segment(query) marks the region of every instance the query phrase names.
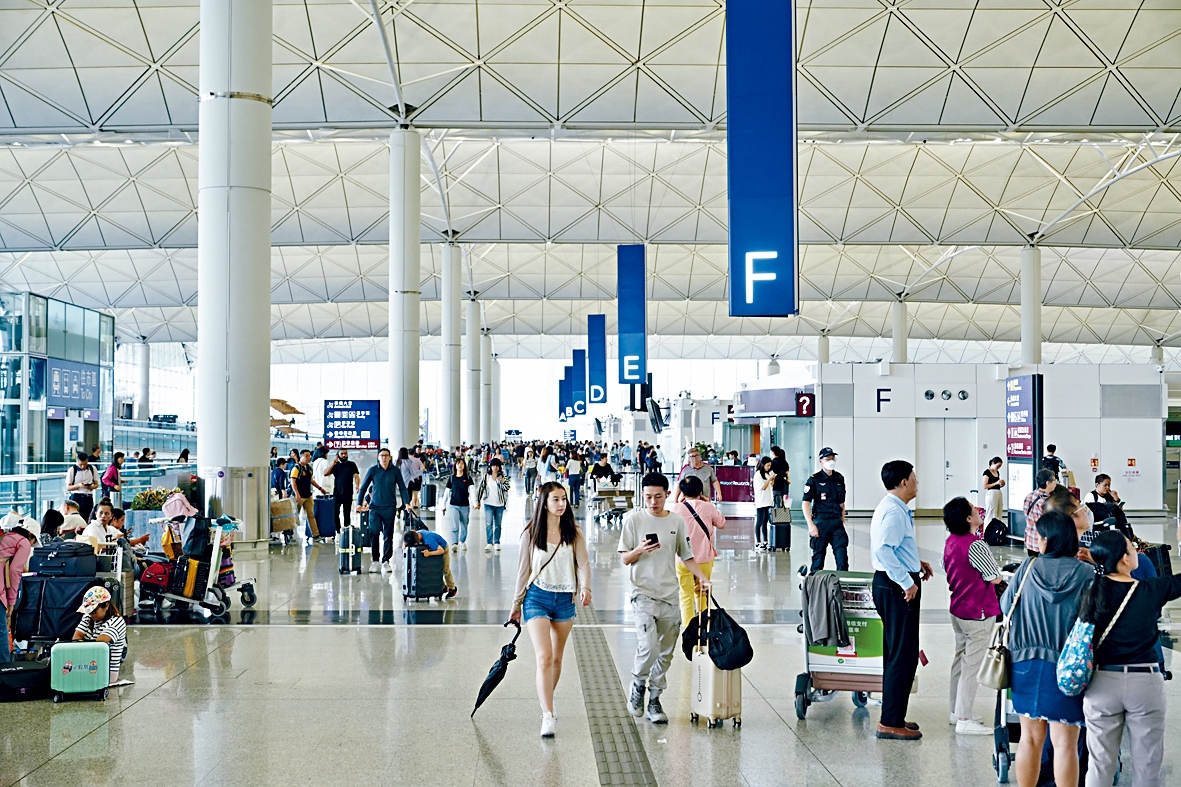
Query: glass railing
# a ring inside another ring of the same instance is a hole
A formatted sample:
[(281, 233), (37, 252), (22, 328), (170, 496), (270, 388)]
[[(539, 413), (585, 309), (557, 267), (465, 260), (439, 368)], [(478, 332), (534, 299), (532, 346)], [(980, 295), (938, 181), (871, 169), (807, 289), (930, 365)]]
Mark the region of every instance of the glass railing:
[[(50, 507), (58, 508), (68, 495), (66, 491), (66, 475), (69, 465), (44, 463), (40, 466), (50, 466), (55, 471), (32, 474), (9, 476), (0, 476), (0, 514), (6, 513), (17, 506), (27, 515), (39, 517)], [(164, 488), (187, 487), (192, 475), (196, 473), (196, 464), (167, 464), (149, 468), (137, 468), (124, 470), (121, 474), (122, 495), (117, 495), (116, 504), (128, 508), (137, 493), (154, 486)]]

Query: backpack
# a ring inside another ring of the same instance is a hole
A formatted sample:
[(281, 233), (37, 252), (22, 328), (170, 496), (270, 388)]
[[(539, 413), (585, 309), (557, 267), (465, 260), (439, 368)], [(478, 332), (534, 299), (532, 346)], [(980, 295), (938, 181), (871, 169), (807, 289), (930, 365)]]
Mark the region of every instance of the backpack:
[(986, 543), (993, 546), (1003, 546), (1008, 543), (1007, 534), (1007, 528), (1001, 520), (994, 518), (988, 522), (983, 531), (983, 538)]
[(1054, 474), (1056, 480), (1061, 470), (1061, 461), (1056, 456), (1048, 455), (1043, 458), (1041, 464), (1042, 469), (1050, 469)]

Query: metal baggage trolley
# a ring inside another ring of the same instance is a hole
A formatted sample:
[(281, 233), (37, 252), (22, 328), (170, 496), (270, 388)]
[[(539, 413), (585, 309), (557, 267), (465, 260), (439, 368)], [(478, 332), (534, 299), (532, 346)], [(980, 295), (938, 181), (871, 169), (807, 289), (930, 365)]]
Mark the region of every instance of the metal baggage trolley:
[[(848, 626), (850, 643), (847, 647), (808, 645), (805, 638), (805, 672), (797, 676), (795, 690), (795, 707), (797, 718), (804, 721), (809, 705), (833, 700), (839, 691), (851, 691), (853, 704), (860, 709), (869, 703), (869, 694), (882, 691), (884, 666), (883, 647), (883, 624), (874, 606), (872, 595), (872, 572), (834, 572), (841, 584), (841, 598)], [(803, 595), (801, 609), (807, 609), (808, 600)], [(805, 628), (802, 622), (796, 629), (802, 634)], [(801, 567), (800, 575), (806, 575), (807, 569)], [(801, 583), (801, 592), (806, 594), (805, 584)]]
[[(215, 619), (229, 613), (230, 601), (226, 591), (231, 588), (241, 593), (243, 605), (249, 608), (258, 600), (254, 587), (255, 579), (251, 578), (238, 581), (227, 588), (218, 584), (218, 570), (220, 566), (223, 548), (223, 526), (214, 519), (210, 533), (210, 537), (212, 548), (204, 588), (195, 588), (192, 598), (170, 591), (153, 591), (150, 595), (153, 605), (153, 611), (158, 621), (162, 619), (164, 610), (164, 600), (172, 601), (174, 605), (199, 606), (208, 610)], [(165, 518), (149, 520), (154, 523), (163, 522), (168, 526), (173, 526), (169, 519)]]

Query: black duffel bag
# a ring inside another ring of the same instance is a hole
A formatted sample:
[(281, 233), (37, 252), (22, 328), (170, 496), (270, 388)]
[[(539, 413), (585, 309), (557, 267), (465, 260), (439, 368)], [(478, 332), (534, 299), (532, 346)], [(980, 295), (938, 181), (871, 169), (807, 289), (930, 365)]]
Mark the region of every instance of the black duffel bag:
[(75, 541), (61, 541), (33, 548), (29, 566), (30, 572), (44, 577), (94, 577), (97, 572), (97, 558), (91, 544)]
[(207, 561), (210, 559), (212, 552), (210, 519), (202, 517), (189, 517), (184, 524), (182, 532), (182, 549), (185, 556)]
[(746, 631), (711, 598), (714, 609), (707, 609), (690, 620), (689, 624), (682, 633), (682, 649), (687, 659), (692, 660), (692, 652), (699, 642), (705, 642), (712, 661), (721, 670), (735, 670), (746, 666), (753, 658), (753, 649)]

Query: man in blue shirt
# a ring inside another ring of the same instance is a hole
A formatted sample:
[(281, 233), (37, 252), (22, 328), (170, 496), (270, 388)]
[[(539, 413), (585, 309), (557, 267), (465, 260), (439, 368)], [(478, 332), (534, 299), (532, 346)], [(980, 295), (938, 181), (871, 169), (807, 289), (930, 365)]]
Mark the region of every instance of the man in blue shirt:
[(287, 475), (285, 467), (288, 461), (284, 458), (280, 457), (276, 461), (276, 465), (271, 472), (271, 488), (276, 491), (278, 499), (282, 499), (286, 496), (287, 480)]
[(903, 460), (894, 460), (883, 465), (881, 477), (887, 493), (874, 511), (870, 527), (872, 564), (875, 570), (872, 586), (874, 604), (883, 624), (883, 647), (884, 667), (881, 717), (875, 734), (879, 739), (916, 740), (922, 737), (917, 725), (906, 721), (910, 690), (914, 680), (919, 657), (920, 578), (924, 581), (933, 576), (931, 566), (919, 558), (912, 513), (907, 504), (917, 496), (917, 478), (912, 464)]
[(421, 545), (425, 548), (421, 556), (428, 557), (441, 554), (443, 558), (443, 566), (444, 584), (447, 589), (446, 598), (451, 599), (457, 595), (457, 589), (451, 571), (448, 544), (444, 537), (426, 528), (417, 530), (411, 529), (404, 532), (403, 543), (406, 548), (413, 548)]

